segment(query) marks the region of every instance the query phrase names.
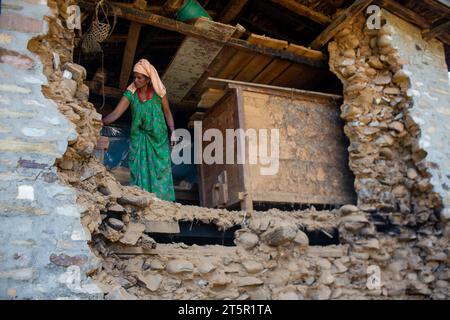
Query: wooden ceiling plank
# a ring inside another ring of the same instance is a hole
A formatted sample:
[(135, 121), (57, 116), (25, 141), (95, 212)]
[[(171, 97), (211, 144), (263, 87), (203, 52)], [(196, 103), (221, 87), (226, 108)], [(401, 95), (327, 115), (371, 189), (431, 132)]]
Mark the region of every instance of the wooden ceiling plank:
[(290, 66), (292, 65), (290, 62), (278, 59), (274, 59), (265, 69), (252, 80), (252, 82), (260, 84), (269, 84), (283, 72)]
[(239, 81), (247, 82), (251, 82), (272, 60), (272, 58), (267, 56), (261, 55), (257, 55), (240, 71), (238, 75), (237, 75), (232, 79)]
[[(273, 60), (271, 57), (264, 55), (256, 55), (234, 78), (234, 80), (242, 81), (247, 82), (251, 81)], [(289, 45), (286, 41), (275, 39), (270, 38), (254, 34), (251, 34), (247, 41), (251, 43), (256, 45), (260, 45), (277, 49), (284, 49)]]
[(254, 54), (249, 52), (238, 51), (232, 58), (229, 62), (215, 77), (226, 79), (233, 79), (251, 60), (254, 56)]

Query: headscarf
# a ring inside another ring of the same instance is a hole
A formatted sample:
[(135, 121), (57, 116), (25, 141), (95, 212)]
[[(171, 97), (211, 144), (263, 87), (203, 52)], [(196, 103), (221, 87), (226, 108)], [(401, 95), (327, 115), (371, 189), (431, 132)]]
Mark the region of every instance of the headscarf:
[[(146, 59), (141, 59), (134, 65), (133, 71), (143, 74), (151, 79), (152, 85), (155, 91), (160, 97), (164, 97), (166, 94), (166, 89), (159, 76), (157, 71), (151, 63)], [(137, 89), (133, 81), (133, 83), (129, 85), (127, 89), (133, 93), (134, 93)]]

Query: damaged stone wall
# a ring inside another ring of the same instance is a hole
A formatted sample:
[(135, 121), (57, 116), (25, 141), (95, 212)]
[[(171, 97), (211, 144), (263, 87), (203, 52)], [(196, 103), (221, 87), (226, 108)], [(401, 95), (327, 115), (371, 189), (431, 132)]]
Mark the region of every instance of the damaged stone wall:
[[(31, 0), (25, 1), (5, 0), (1, 2), (0, 29), (0, 154), (0, 240), (2, 244), (0, 251), (0, 299), (41, 299), (86, 298), (93, 299), (102, 297), (101, 290), (85, 276), (88, 270), (97, 268), (97, 258), (93, 255), (86, 242), (90, 237), (90, 233), (85, 233), (80, 220), (80, 208), (76, 204), (76, 195), (74, 189), (60, 183), (54, 161), (66, 152), (68, 141), (76, 139), (77, 134), (72, 123), (58, 111), (55, 100), (46, 99), (42, 93), (42, 86), (46, 86), (52, 60), (41, 62), (39, 58), (26, 49), (28, 45), (33, 46), (39, 38), (50, 56), (56, 43), (52, 43), (52, 38), (59, 38), (58, 30), (51, 30), (50, 23), (43, 17), (52, 15), (45, 1)], [(69, 53), (61, 58), (66, 61), (72, 58)], [(48, 32), (48, 36), (39, 36)], [(71, 44), (65, 50), (70, 51)]]
[[(41, 84), (45, 84), (42, 89), (45, 96), (53, 100), (52, 109), (62, 124), (60, 128), (66, 134), (52, 134), (51, 138), (62, 146), (60, 152), (49, 160), (49, 171), (55, 174), (54, 157), (59, 158), (56, 162), (59, 181), (50, 181), (38, 190), (52, 189), (58, 201), (65, 202), (64, 208), (54, 201), (49, 203), (48, 215), (68, 223), (81, 220), (91, 237), (76, 243), (85, 247), (88, 241), (92, 252), (100, 259), (95, 267), (85, 268), (83, 258), (73, 251), (57, 251), (54, 256), (40, 247), (30, 249), (33, 255), (40, 255), (43, 265), (37, 281), (18, 275), (14, 281), (21, 281), (21, 290), (15, 290), (11, 279), (1, 287), (1, 296), (57, 298), (46, 283), (36, 287), (41, 279), (51, 278), (55, 273), (73, 275), (65, 278), (70, 297), (75, 297), (76, 277), (88, 276), (95, 281), (106, 299), (336, 299), (424, 298), (448, 299), (450, 274), (449, 247), (450, 227), (437, 220), (427, 219), (419, 226), (387, 220), (383, 215), (370, 213), (351, 205), (344, 206), (338, 210), (318, 212), (314, 210), (283, 212), (274, 209), (267, 212), (233, 212), (188, 206), (162, 201), (136, 187), (124, 187), (92, 156), (100, 128), (100, 119), (93, 106), (87, 100), (87, 90), (83, 83), (86, 73), (82, 67), (72, 63), (73, 32), (65, 28), (63, 19), (57, 12), (65, 12), (64, 4), (48, 1), (54, 13), (48, 20), (48, 33), (29, 42), (28, 48), (39, 55), (48, 84), (40, 74), (40, 68), (35, 71), (43, 81), (35, 88), (38, 93)], [(182, 243), (172, 244), (158, 244), (147, 233), (156, 231), (150, 225), (155, 222), (173, 224), (179, 221), (213, 223), (222, 231), (237, 225), (242, 228), (235, 233), (235, 247), (186, 245)], [(24, 215), (15, 220), (14, 210), (9, 207), (3, 210), (5, 224), (11, 221), (20, 226), (38, 226), (34, 240), (38, 246), (56, 242), (67, 250), (73, 243), (66, 240), (65, 229), (51, 229), (56, 220), (49, 221), (43, 216)], [(1, 174), (9, 181), (4, 185), (9, 197), (0, 199), (8, 206), (16, 204), (13, 195), (18, 178), (11, 174), (17, 164), (15, 160)], [(308, 234), (318, 233), (325, 237), (332, 237), (338, 231), (340, 244), (329, 246), (310, 245)], [(2, 249), (2, 256), (18, 264), (24, 261), (10, 250), (16, 249), (12, 243)], [(406, 170), (408, 160), (377, 163), (380, 168), (392, 166)], [(411, 156), (411, 149), (403, 150), (396, 139), (397, 146), (391, 148), (393, 155)], [(19, 114), (15, 119), (21, 126), (40, 116)], [(376, 201), (382, 192), (373, 194), (373, 202), (360, 201), (362, 209), (370, 209), (365, 204), (376, 205), (390, 201)], [(11, 156), (15, 157), (32, 145), (27, 139)], [(429, 201), (430, 194), (415, 197), (412, 191), (411, 202)], [(391, 135), (394, 141), (406, 128), (390, 123), (398, 136)], [(63, 183), (65, 193), (72, 195), (75, 188), (78, 206), (74, 206), (74, 197), (67, 198), (60, 188)], [(77, 135), (70, 135), (66, 118), (76, 127)], [(365, 39), (361, 26), (354, 29), (359, 39)], [(7, 231), (10, 237), (21, 237), (17, 229)], [(33, 203), (41, 208), (46, 202), (40, 198)], [(333, 60), (344, 50), (331, 51)], [(2, 270), (0, 280), (13, 274)], [(352, 139), (353, 149), (364, 142)], [(393, 217), (404, 215), (395, 213), (398, 206), (393, 206)], [(369, 164), (376, 157), (367, 153)], [(17, 45), (10, 45), (6, 50), (17, 50)], [(69, 71), (71, 76), (63, 77), (63, 70)], [(402, 204), (413, 206), (407, 201), (400, 197)], [(359, 184), (362, 173), (356, 169)], [(373, 176), (376, 181), (386, 176)], [(42, 154), (33, 159), (42, 161)], [(29, 55), (24, 46), (21, 53)], [(34, 112), (44, 112), (35, 106)], [(389, 114), (389, 109), (383, 109), (383, 114)], [(380, 108), (387, 106), (380, 100)], [(44, 116), (51, 115), (46, 108)], [(29, 262), (30, 267), (35, 266), (34, 261)], [(41, 128), (50, 131), (47, 125)], [(379, 274), (381, 282), (376, 281)]]
[[(178, 205), (153, 199), (146, 208), (135, 212), (136, 205), (123, 203), (122, 221), (108, 218), (109, 212), (104, 216), (101, 228), (102, 236), (94, 238), (93, 251), (103, 258), (100, 268), (92, 276), (104, 292), (107, 299), (329, 299), (448, 299), (450, 274), (449, 261), (449, 249), (450, 227), (429, 223), (418, 229), (411, 229), (383, 223), (352, 205), (347, 205), (331, 212), (310, 210), (295, 212), (283, 212), (273, 209), (267, 212), (236, 212)], [(221, 230), (238, 224), (243, 228), (235, 232), (235, 248), (213, 245), (157, 244), (144, 233), (151, 231), (147, 222), (195, 221), (194, 219), (207, 223), (215, 223)], [(338, 230), (340, 244), (324, 246), (310, 245), (308, 235), (314, 232), (330, 237)], [(376, 230), (381, 227), (387, 228), (382, 233)]]
[(443, 44), (435, 39), (428, 41), (423, 40), (420, 29), (413, 26), (388, 12), (384, 12), (383, 14), (392, 31), (392, 43), (396, 48), (400, 57), (406, 61), (403, 69), (410, 79), (410, 89), (408, 93), (412, 100), (412, 107), (409, 111), (411, 117), (420, 128), (419, 147), (426, 156), (420, 163), (420, 166), (426, 168), (433, 188), (442, 198), (444, 209), (442, 213), (444, 219), (450, 219), (450, 131), (450, 86)]
[[(423, 224), (429, 219), (436, 219), (435, 215), (442, 207), (442, 198), (448, 196), (436, 182), (432, 185), (430, 168), (434, 166), (442, 166), (444, 170), (437, 175), (445, 175), (448, 164), (448, 149), (438, 145), (449, 133), (442, 134), (443, 129), (436, 129), (437, 125), (418, 119), (417, 112), (426, 119), (435, 117), (433, 109), (443, 109), (444, 105), (429, 106), (426, 110), (413, 98), (415, 90), (411, 88), (412, 74), (417, 87), (417, 76), (421, 79), (423, 93), (427, 97), (435, 88), (436, 68), (447, 70), (442, 46), (434, 45), (427, 46), (436, 58), (432, 67), (413, 57), (402, 43), (424, 43), (423, 39), (419, 42), (420, 32), (410, 33), (411, 26), (406, 23), (395, 26), (391, 21), (393, 17), (383, 10), (384, 26), (380, 29), (369, 30), (366, 25), (364, 15), (359, 16), (353, 24), (341, 30), (329, 46), (330, 56), (330, 66), (344, 84), (344, 103), (341, 108), (341, 116), (346, 122), (344, 130), (350, 141), (350, 167), (355, 175), (355, 187), (358, 197), (358, 205), (362, 210), (393, 212), (389, 216), (395, 223), (414, 225)], [(429, 142), (426, 150), (423, 149), (428, 136), (422, 129), (431, 129), (442, 133), (436, 134), (433, 145)], [(448, 88), (445, 96), (441, 91), (441, 103), (448, 102)], [(433, 158), (427, 158), (427, 151), (432, 150)]]

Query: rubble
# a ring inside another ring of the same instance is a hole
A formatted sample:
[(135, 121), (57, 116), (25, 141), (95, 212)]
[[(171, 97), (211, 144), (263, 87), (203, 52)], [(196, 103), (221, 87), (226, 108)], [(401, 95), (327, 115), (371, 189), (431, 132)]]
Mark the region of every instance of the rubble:
[(113, 218), (109, 218), (108, 220), (108, 224), (114, 229), (118, 231), (122, 230), (124, 227), (125, 226), (123, 222), (120, 220)]
[(119, 241), (124, 244), (129, 245), (135, 245), (139, 239), (143, 234), (145, 227), (143, 224), (137, 223), (129, 223), (126, 227), (126, 231), (124, 235), (121, 237)]
[(295, 225), (283, 224), (284, 225), (274, 226), (269, 230), (263, 233), (261, 236), (261, 240), (273, 246), (278, 246), (286, 243), (292, 240), (296, 237), (298, 228)]
[(193, 270), (193, 265), (191, 262), (184, 260), (171, 260), (167, 265), (166, 269), (168, 273), (175, 273), (173, 274), (184, 272), (192, 272)]

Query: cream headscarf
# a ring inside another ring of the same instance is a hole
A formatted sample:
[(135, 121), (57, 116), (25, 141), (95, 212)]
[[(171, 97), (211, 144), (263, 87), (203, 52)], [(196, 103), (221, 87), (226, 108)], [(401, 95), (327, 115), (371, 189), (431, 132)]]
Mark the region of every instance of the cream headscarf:
[[(155, 91), (160, 97), (164, 97), (166, 94), (166, 89), (160, 78), (156, 69), (151, 65), (149, 61), (145, 59), (141, 59), (134, 65), (133, 71), (143, 74), (151, 79), (152, 85)], [(134, 82), (128, 86), (127, 90), (130, 90), (133, 94), (137, 89)]]

